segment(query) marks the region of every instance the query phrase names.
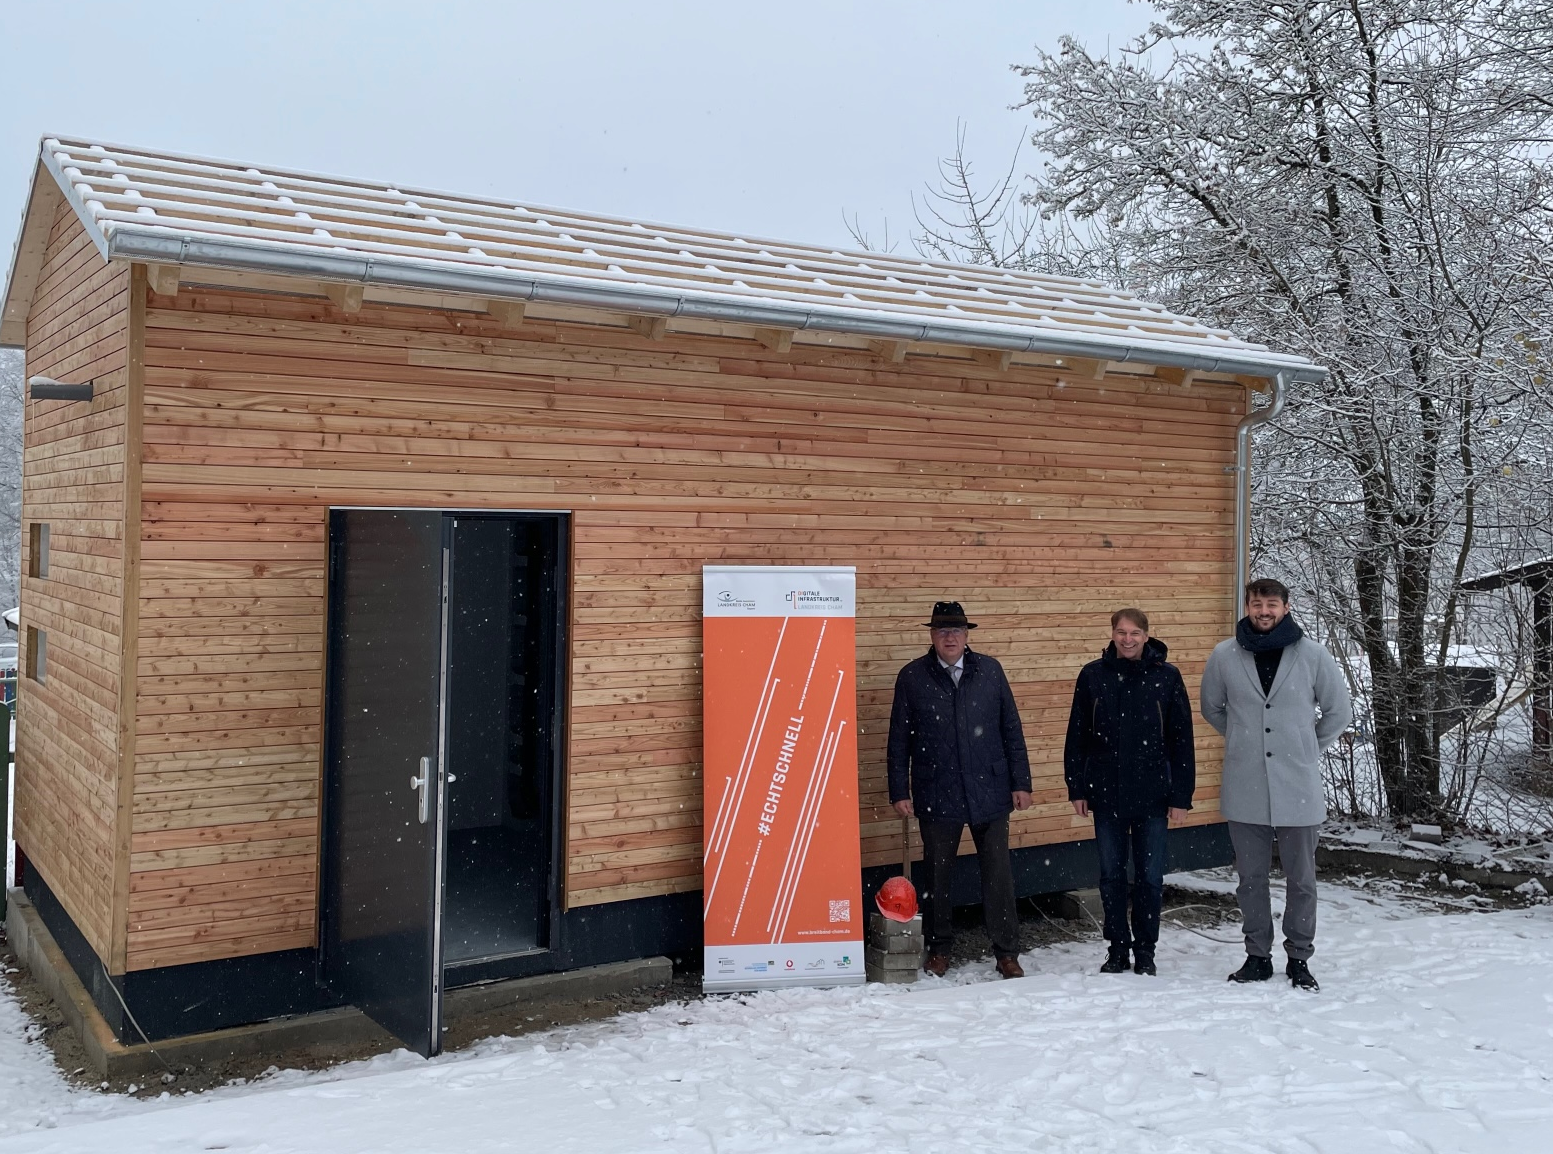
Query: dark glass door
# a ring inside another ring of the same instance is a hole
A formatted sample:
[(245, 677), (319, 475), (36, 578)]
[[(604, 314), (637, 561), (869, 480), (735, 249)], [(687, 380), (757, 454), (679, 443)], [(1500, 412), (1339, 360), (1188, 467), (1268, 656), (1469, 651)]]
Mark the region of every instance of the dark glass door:
[(442, 985), (441, 914), (446, 776), (444, 708), (447, 655), (447, 522), (441, 511), (333, 510), (330, 523), (330, 602), (321, 951), (322, 980), (421, 1055), (431, 1056), (440, 1050)]

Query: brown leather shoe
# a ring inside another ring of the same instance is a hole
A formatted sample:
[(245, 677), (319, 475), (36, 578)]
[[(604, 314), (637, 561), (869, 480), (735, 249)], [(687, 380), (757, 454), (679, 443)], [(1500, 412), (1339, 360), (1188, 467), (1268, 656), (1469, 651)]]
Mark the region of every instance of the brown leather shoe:
[(930, 953), (924, 965), (925, 971), (935, 976), (940, 977), (944, 976), (949, 966), (950, 960), (948, 955), (940, 953)]
[(1025, 975), (1016, 957), (1011, 956), (997, 959), (996, 964), (996, 970), (1005, 979), (1023, 978)]

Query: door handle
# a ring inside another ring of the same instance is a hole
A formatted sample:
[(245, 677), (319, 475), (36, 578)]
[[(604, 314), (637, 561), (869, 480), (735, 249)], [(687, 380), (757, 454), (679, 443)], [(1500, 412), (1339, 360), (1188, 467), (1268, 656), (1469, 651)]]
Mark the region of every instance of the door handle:
[(429, 816), (429, 794), (431, 757), (424, 756), (419, 759), (419, 775), (410, 778), (410, 787), (419, 791), (418, 806), (418, 816), (420, 824), (426, 824)]

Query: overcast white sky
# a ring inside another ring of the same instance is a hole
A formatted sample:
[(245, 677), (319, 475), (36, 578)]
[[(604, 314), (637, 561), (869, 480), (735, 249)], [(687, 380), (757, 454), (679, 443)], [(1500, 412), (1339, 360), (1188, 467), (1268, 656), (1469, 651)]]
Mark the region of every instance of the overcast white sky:
[(0, 1), (0, 255), (13, 242), (40, 135), (56, 133), (164, 149), (794, 240), (848, 244), (843, 215), (857, 213), (877, 239), (884, 220), (902, 243), (911, 223), (910, 199), (953, 145), (957, 119), (967, 126), (969, 150), (989, 176), (1009, 158), (1029, 118), (1009, 109), (1021, 96), (1021, 81), (1008, 67), (1070, 32), (1096, 48), (1123, 43), (1146, 25), (1150, 10), (1121, 0), (924, 0), (735, 2), (350, 2), (275, 0)]

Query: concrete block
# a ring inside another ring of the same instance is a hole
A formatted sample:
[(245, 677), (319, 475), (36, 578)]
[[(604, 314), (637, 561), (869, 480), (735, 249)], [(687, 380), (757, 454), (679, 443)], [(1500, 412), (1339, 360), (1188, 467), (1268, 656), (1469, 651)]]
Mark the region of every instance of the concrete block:
[(870, 937), (866, 943), (869, 948), (876, 949), (884, 953), (921, 955), (925, 945), (924, 937), (918, 934), (876, 938)]
[(898, 922), (876, 913), (870, 915), (868, 926), (868, 940), (880, 940), (885, 938), (915, 935), (919, 937), (923, 934), (922, 920), (920, 914), (907, 922)]
[(922, 962), (921, 953), (886, 953), (870, 946), (865, 948), (865, 968), (890, 971), (905, 970), (914, 972), (921, 967)]
[(1411, 827), (1411, 840), (1435, 844), (1441, 844), (1443, 840), (1442, 828), (1438, 825), (1430, 824), (1414, 823)]
[(1067, 891), (1055, 895), (1054, 899), (1059, 916), (1067, 920), (1075, 920), (1089, 924), (1092, 917), (1097, 924), (1103, 922), (1103, 907), (1097, 887)]
[(865, 974), (868, 981), (886, 984), (913, 984), (918, 979), (919, 970), (890, 970), (878, 969), (865, 966)]

